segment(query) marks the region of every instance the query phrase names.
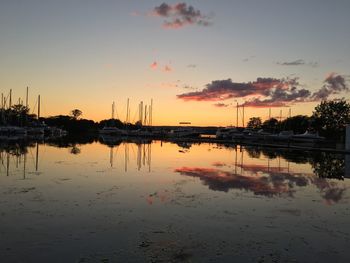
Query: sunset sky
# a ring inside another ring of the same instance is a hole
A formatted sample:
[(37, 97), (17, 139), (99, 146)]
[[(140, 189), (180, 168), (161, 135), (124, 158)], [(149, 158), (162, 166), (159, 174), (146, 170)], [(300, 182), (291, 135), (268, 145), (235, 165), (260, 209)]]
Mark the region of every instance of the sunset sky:
[(177, 1), (129, 0), (100, 1), (2, 0), (0, 6), (0, 90), (6, 96), (11, 88), (15, 98), (24, 98), (26, 86), (30, 86), (30, 105), (33, 109), (38, 93), (42, 98), (42, 115), (47, 116), (69, 113), (74, 107), (82, 110), (84, 118), (98, 120), (110, 118), (112, 101), (116, 101), (118, 118), (125, 120), (127, 98), (130, 98), (131, 112), (131, 121), (137, 121), (138, 104), (141, 100), (148, 104), (153, 97), (154, 109), (153, 118), (156, 125), (177, 124), (181, 121), (190, 121), (194, 125), (228, 125), (237, 123), (234, 105), (245, 103), (245, 120), (254, 115), (266, 119), (270, 108), (273, 116), (280, 115), (280, 109), (285, 117), (291, 107), (292, 114), (311, 114), (314, 107), (323, 99), (349, 97), (350, 65), (350, 1), (346, 0), (263, 0), (202, 0), (181, 2)]

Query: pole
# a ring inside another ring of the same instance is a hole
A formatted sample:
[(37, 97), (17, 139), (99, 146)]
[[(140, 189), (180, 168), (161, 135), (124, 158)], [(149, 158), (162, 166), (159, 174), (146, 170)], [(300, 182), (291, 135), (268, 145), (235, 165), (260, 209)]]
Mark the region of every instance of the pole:
[(141, 115), (140, 122), (141, 120), (141, 125), (143, 125), (143, 101), (141, 101), (141, 105), (140, 106), (141, 110), (141, 114), (140, 117)]
[(10, 93), (9, 102), (9, 108), (11, 108), (12, 104), (12, 89), (10, 89)]
[(38, 95), (38, 121), (40, 117), (40, 95)]
[(28, 109), (28, 96), (29, 92), (29, 88), (27, 85), (26, 92), (26, 106)]
[(269, 119), (271, 119), (271, 108), (269, 108)]
[(151, 99), (150, 114), (149, 120), (150, 124), (151, 127), (153, 123), (153, 99)]
[(282, 120), (282, 110), (280, 110), (280, 123)]

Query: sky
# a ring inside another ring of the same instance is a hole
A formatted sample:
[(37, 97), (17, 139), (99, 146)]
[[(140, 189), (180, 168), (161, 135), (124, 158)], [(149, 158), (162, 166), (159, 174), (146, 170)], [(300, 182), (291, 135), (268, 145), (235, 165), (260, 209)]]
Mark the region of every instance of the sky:
[[(34, 112), (37, 95), (41, 95), (43, 116), (66, 114), (78, 107), (83, 113), (82, 117), (98, 121), (111, 117), (111, 103), (116, 102), (116, 114), (121, 120), (125, 120), (127, 99), (130, 98), (130, 121), (137, 121), (139, 101), (149, 104), (153, 98), (153, 125), (173, 125), (186, 121), (198, 126), (211, 125), (227, 126), (236, 124), (236, 104), (244, 105), (245, 122), (251, 117), (267, 118), (271, 108), (271, 116), (287, 117), (289, 113), (310, 115), (315, 107), (322, 99), (349, 98), (350, 64), (350, 1), (344, 0), (327, 1), (323, 0), (207, 0), (185, 1), (122, 0), (118, 1), (66, 0), (57, 1), (49, 0), (0, 0), (0, 90), (6, 97), (12, 88), (14, 99), (24, 98), (27, 85), (30, 92), (30, 107)], [(239, 107), (239, 123), (243, 122), (243, 107)]]

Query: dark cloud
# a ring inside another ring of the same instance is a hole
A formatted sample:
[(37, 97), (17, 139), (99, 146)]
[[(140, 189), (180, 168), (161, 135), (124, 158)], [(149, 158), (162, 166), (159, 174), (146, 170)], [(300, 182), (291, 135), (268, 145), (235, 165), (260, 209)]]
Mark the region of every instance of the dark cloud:
[(281, 62), (277, 62), (278, 65), (287, 66), (300, 66), (304, 65), (312, 67), (318, 67), (318, 62), (308, 62), (308, 63), (306, 62), (302, 59), (298, 59), (294, 61)]
[[(334, 182), (328, 182), (328, 180), (324, 178), (319, 178), (301, 173), (294, 173), (286, 169), (279, 167), (275, 167), (259, 165), (241, 165), (243, 170), (252, 174), (246, 175), (238, 174), (232, 171), (227, 171), (217, 168), (191, 167), (183, 167), (175, 169), (175, 172), (179, 173), (182, 175), (194, 177), (198, 178), (213, 191), (222, 191), (227, 192), (231, 189), (236, 189), (249, 191), (257, 195), (262, 195), (267, 197), (284, 196), (293, 197), (297, 187), (306, 187), (310, 185), (313, 185), (319, 189), (321, 197), (329, 204), (334, 204), (340, 202), (344, 197), (346, 190), (347, 189)], [(219, 162), (212, 164), (216, 167), (222, 167), (226, 164)], [(259, 175), (263, 172), (264, 176)]]
[(161, 5), (155, 7), (153, 11), (153, 15), (166, 18), (163, 23), (163, 28), (169, 28), (174, 29), (179, 28), (190, 25), (209, 26), (211, 23), (208, 16), (201, 14), (200, 10), (195, 9), (194, 7), (185, 3), (178, 3), (174, 5), (170, 5), (166, 3), (162, 3)]
[(217, 191), (222, 191), (226, 192), (232, 189), (236, 189), (250, 191), (257, 195), (262, 195), (266, 196), (271, 197), (284, 194), (288, 196), (292, 196), (295, 191), (291, 188), (295, 185), (293, 177), (294, 176), (286, 177), (282, 175), (275, 177), (267, 177), (245, 176), (232, 172), (226, 171), (219, 169), (195, 167), (183, 167), (174, 170), (183, 175), (194, 177), (198, 177), (206, 185), (208, 185), (209, 189)]
[[(269, 78), (259, 78), (253, 82), (244, 82), (242, 83), (234, 82), (230, 79), (224, 80), (216, 80), (206, 85), (206, 86), (203, 90), (189, 92), (177, 95), (177, 98), (186, 101), (221, 101), (229, 99), (240, 99), (244, 98), (246, 101), (244, 105), (250, 107), (278, 107), (289, 106), (296, 103), (318, 101), (327, 99), (332, 95), (339, 94), (342, 92), (348, 92), (349, 90), (347, 77), (333, 73), (325, 79), (324, 84), (320, 89), (313, 93), (298, 83), (298, 77), (281, 79)], [(219, 106), (221, 102), (213, 105)]]
[(305, 61), (301, 59), (298, 59), (298, 60), (287, 62), (277, 62), (278, 65), (288, 66), (292, 66), (305, 65)]
[(166, 3), (162, 3), (161, 5), (154, 8), (155, 13), (160, 16), (169, 17), (170, 13), (172, 9), (172, 7)]
[(265, 96), (269, 96), (273, 89), (285, 89), (289, 86), (296, 82), (296, 79), (282, 79), (282, 80), (271, 78), (259, 78), (253, 82), (242, 83), (234, 82), (230, 79), (224, 80), (215, 80), (205, 86), (207, 87), (200, 91), (190, 92), (177, 95), (177, 98), (181, 99), (185, 101), (217, 101), (224, 100), (232, 98), (241, 98), (254, 95)]
[(312, 95), (312, 99), (317, 101), (318, 100), (325, 100), (331, 95), (338, 94), (342, 92), (348, 92), (349, 90), (349, 86), (348, 86), (346, 77), (335, 73), (331, 73), (324, 81), (324, 85), (317, 91)]
[(278, 107), (287, 106), (292, 103), (305, 102), (310, 97), (311, 93), (309, 90), (305, 89), (297, 89), (297, 88), (293, 86), (293, 87), (286, 89), (274, 89), (269, 96), (270, 97), (265, 99), (255, 98), (246, 102), (244, 106), (259, 107)]

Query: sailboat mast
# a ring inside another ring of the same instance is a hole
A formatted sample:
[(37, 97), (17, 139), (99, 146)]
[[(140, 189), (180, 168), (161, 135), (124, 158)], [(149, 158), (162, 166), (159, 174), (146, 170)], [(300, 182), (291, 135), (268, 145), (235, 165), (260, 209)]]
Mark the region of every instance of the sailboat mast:
[(127, 104), (126, 119), (126, 125), (128, 123), (129, 119), (129, 97), (127, 100)]
[(11, 108), (12, 104), (12, 89), (10, 89), (10, 93), (9, 102), (9, 108)]
[(26, 90), (26, 105), (25, 105), (28, 109), (28, 104), (29, 92), (29, 88), (27, 85)]
[(151, 127), (153, 124), (153, 99), (151, 99), (151, 103), (149, 113), (149, 123)]
[(147, 105), (145, 105), (145, 109), (144, 120), (144, 124), (147, 125), (147, 114), (148, 116), (147, 111)]
[(41, 105), (40, 100), (40, 95), (38, 95), (38, 121), (40, 117), (40, 103)]
[(112, 119), (114, 119), (115, 107), (115, 103), (113, 100), (112, 107)]

